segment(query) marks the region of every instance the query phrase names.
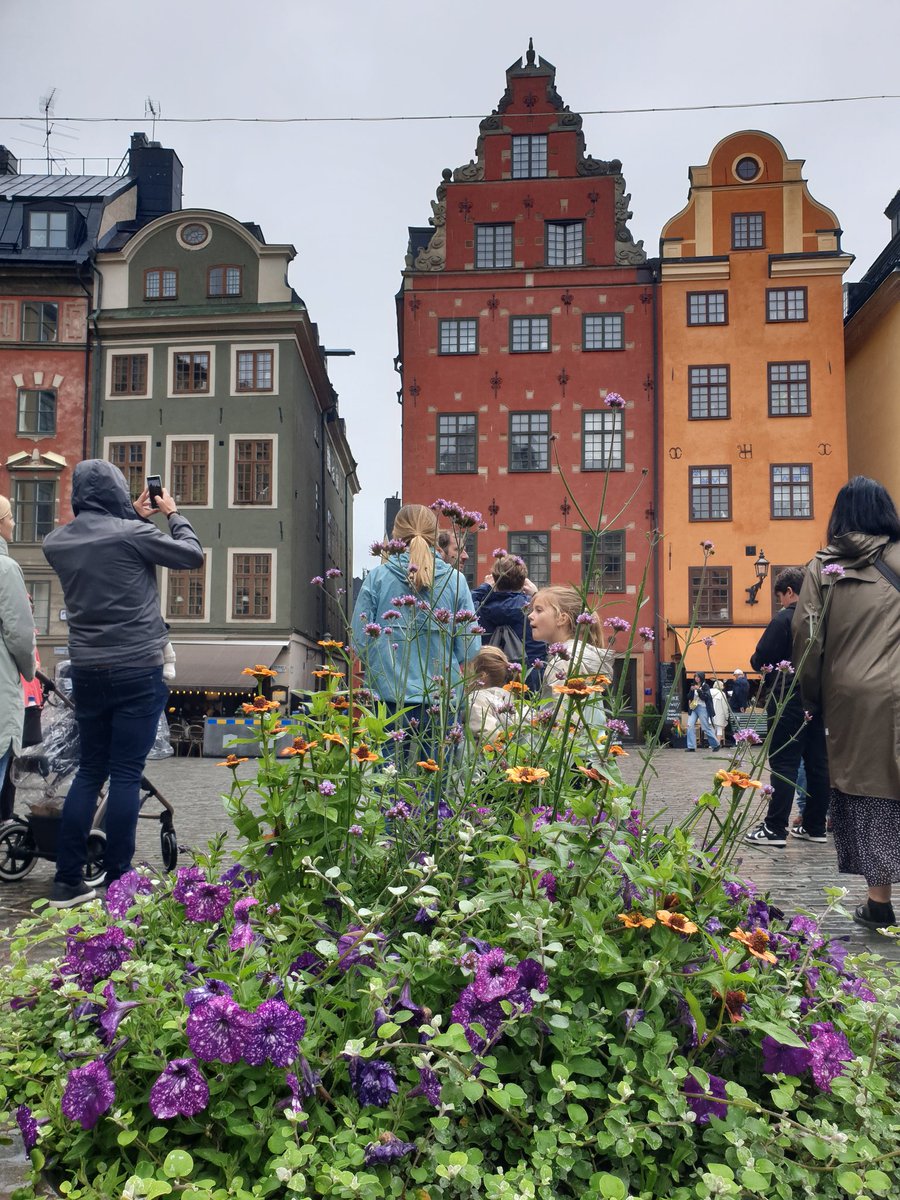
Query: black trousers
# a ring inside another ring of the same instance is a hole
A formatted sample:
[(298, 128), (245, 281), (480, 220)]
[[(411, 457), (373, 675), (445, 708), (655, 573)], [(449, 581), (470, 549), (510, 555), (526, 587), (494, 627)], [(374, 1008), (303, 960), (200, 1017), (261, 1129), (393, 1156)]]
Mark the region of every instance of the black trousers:
[(769, 762), (773, 791), (766, 818), (766, 824), (774, 832), (782, 835), (786, 833), (795, 793), (798, 770), (802, 759), (806, 769), (808, 797), (802, 822), (806, 831), (817, 836), (825, 832), (830, 790), (824, 723), (820, 714), (807, 721), (801, 704), (792, 700), (775, 720), (776, 701), (770, 699), (767, 706), (772, 737), (769, 753)]

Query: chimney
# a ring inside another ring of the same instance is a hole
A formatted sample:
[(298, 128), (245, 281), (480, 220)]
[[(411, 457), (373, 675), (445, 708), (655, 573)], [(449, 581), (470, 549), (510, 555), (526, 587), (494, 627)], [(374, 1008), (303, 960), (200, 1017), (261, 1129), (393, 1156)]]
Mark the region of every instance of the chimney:
[(136, 180), (138, 193), (136, 220), (143, 225), (161, 216), (181, 209), (183, 165), (174, 150), (164, 148), (157, 142), (150, 142), (144, 132), (136, 132), (132, 135), (129, 156), (129, 174)]
[(0, 145), (0, 175), (17, 175), (19, 172), (19, 165), (17, 159), (7, 147)]
[[(892, 241), (900, 232), (900, 191), (898, 191), (884, 211), (891, 224), (891, 235)], [(1, 152), (3, 147), (0, 147)]]

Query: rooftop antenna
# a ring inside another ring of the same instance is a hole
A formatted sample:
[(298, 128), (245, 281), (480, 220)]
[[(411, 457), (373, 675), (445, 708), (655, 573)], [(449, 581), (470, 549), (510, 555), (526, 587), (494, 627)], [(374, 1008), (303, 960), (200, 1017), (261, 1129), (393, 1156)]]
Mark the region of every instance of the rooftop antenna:
[(149, 95), (146, 97), (145, 104), (144, 117), (150, 116), (152, 120), (152, 132), (151, 137), (155, 142), (155, 131), (157, 119), (161, 116), (161, 106), (158, 102), (154, 102)]
[(39, 104), (44, 117), (46, 161), (47, 175), (52, 174), (52, 162), (50, 146), (50, 140), (52, 129), (51, 119), (54, 109), (54, 102), (57, 90), (54, 86), (48, 94), (40, 99)]

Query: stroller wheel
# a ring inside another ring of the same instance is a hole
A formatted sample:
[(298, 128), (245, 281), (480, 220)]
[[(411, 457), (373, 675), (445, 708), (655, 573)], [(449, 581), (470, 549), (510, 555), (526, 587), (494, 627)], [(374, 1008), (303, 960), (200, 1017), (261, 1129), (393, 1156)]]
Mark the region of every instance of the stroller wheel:
[(106, 837), (103, 831), (95, 829), (90, 832), (87, 842), (87, 857), (84, 870), (84, 876), (85, 882), (92, 886), (102, 884), (106, 877), (105, 857), (106, 845)]
[(160, 832), (161, 849), (163, 862), (165, 869), (170, 872), (175, 869), (178, 859), (178, 846), (175, 831), (171, 827), (167, 828), (163, 827)]
[(0, 828), (0, 881), (11, 882), (24, 878), (33, 868), (37, 860), (36, 849), (28, 825), (17, 821)]

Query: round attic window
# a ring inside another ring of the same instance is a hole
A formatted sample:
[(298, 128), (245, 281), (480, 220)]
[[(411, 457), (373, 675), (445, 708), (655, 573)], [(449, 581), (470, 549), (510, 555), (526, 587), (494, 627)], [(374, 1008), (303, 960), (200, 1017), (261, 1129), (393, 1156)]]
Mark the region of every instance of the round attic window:
[(761, 168), (757, 158), (746, 156), (738, 160), (733, 171), (740, 180), (748, 182), (754, 180), (760, 174)]
[(209, 239), (209, 231), (208, 227), (201, 223), (193, 222), (182, 226), (179, 231), (179, 236), (182, 242), (187, 246), (194, 248), (201, 246)]

